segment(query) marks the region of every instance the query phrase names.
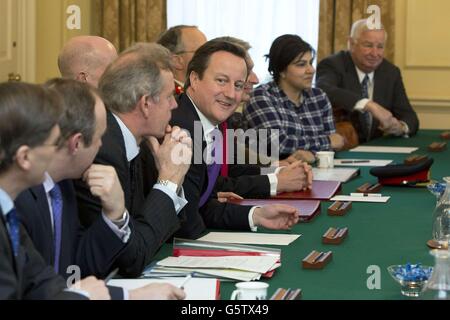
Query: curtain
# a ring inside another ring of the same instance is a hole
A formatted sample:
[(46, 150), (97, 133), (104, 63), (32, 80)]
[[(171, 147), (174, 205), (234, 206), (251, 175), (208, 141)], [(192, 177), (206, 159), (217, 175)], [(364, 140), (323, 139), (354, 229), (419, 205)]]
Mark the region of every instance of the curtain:
[(94, 0), (94, 22), (96, 33), (112, 42), (120, 52), (136, 42), (150, 42), (155, 41), (160, 33), (166, 29), (166, 0)]
[(347, 49), (347, 37), (349, 36), (352, 23), (357, 20), (368, 17), (372, 14), (366, 12), (369, 5), (378, 5), (381, 10), (381, 20), (388, 34), (387, 42), (385, 48), (385, 56), (388, 60), (393, 61), (395, 49), (395, 14), (394, 10), (395, 6), (394, 1), (388, 0), (320, 0), (319, 36), (318, 57), (318, 61), (338, 51)]

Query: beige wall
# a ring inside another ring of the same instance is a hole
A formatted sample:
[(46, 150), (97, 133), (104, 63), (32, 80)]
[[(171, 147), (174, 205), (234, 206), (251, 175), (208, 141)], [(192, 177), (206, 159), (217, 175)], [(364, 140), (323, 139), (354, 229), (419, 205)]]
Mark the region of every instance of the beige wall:
[[(73, 36), (91, 33), (91, 0), (38, 0), (36, 3), (36, 82), (43, 82), (53, 77), (59, 76), (59, 72), (57, 66), (57, 59), (59, 51), (65, 42)], [(66, 12), (68, 6), (73, 4), (78, 5), (81, 10), (81, 30), (68, 30), (66, 27), (66, 20), (69, 15)]]
[(448, 17), (450, 10), (450, 0), (395, 0), (396, 20), (396, 42), (395, 63), (401, 68), (408, 95), (414, 108), (418, 114), (421, 122), (421, 128), (450, 129), (450, 24)]

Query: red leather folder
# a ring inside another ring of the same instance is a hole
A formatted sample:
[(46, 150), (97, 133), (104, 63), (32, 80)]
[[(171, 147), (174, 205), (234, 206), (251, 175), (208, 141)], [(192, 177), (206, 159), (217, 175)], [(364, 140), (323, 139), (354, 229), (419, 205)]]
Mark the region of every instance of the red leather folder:
[(324, 181), (314, 180), (312, 186), (312, 190), (292, 192), (287, 192), (276, 195), (271, 199), (297, 199), (324, 200), (328, 200), (334, 196), (340, 191), (341, 187), (341, 182), (337, 181)]
[(299, 210), (300, 214), (299, 213), (300, 222), (308, 222), (315, 216), (320, 213), (321, 209), (319, 200), (307, 200), (285, 199), (250, 199), (238, 200), (232, 199), (227, 202), (243, 205), (260, 206), (271, 204), (283, 204), (295, 207)]

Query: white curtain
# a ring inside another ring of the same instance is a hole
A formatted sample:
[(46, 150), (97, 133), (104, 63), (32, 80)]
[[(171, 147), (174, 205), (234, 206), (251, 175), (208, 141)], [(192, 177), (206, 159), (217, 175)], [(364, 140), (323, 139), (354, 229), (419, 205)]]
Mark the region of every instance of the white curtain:
[(297, 34), (310, 44), (317, 50), (319, 25), (319, 6), (320, 0), (167, 0), (167, 19), (168, 27), (181, 24), (196, 25), (210, 39), (221, 36), (233, 36), (249, 42), (252, 47), (250, 53), (255, 63), (255, 71), (262, 83), (270, 79), (264, 55), (268, 53), (273, 40), (284, 33)]

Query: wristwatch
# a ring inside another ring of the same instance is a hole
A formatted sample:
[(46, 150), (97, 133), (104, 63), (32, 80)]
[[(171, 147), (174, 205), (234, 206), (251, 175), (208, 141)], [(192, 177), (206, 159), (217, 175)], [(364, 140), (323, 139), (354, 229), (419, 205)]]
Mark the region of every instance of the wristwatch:
[(169, 180), (165, 180), (159, 179), (156, 183), (164, 186), (168, 188), (174, 192), (177, 193), (178, 185), (175, 183)]

